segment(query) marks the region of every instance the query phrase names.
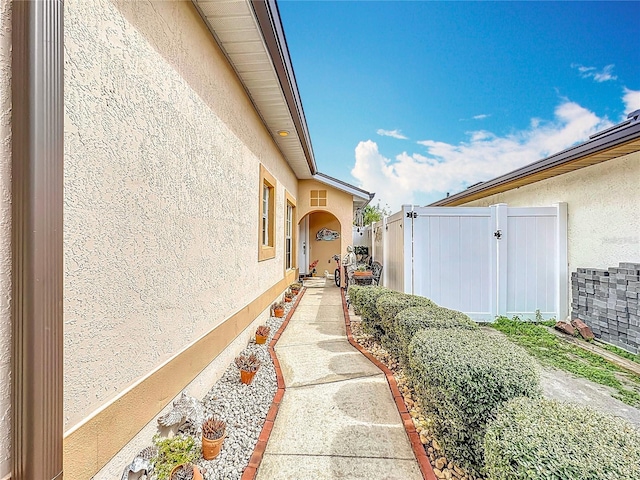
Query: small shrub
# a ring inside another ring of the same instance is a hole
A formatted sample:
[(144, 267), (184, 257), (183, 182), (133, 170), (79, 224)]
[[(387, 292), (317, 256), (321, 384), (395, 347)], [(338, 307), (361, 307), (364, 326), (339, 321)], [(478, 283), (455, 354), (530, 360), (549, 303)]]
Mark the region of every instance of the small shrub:
[(494, 418), (500, 405), (514, 397), (525, 396), (537, 397), (539, 393), (539, 376), (535, 361), (521, 348), (501, 337), (489, 336), (479, 330), (465, 330), (454, 328), (420, 330), (409, 344), (408, 379), (414, 387), (423, 411), (433, 419), (433, 433), (446, 454), (459, 462), (473, 473), (481, 472), (483, 465), (483, 444), (487, 423)]
[(221, 438), (225, 435), (226, 429), (226, 423), (218, 418), (210, 417), (204, 421), (202, 425), (202, 435), (206, 438), (210, 440), (216, 440)]
[(486, 462), (486, 471), (492, 480), (566, 480), (609, 479), (626, 480), (640, 479), (640, 433), (629, 424), (620, 419), (599, 413), (588, 407), (541, 399), (516, 398), (506, 403), (499, 412), (496, 420), (489, 424), (484, 443)]
[(401, 346), (396, 336), (394, 325), (396, 317), (400, 312), (408, 308), (420, 306), (431, 307), (436, 307), (437, 305), (425, 297), (397, 292), (392, 292), (391, 294), (383, 295), (378, 298), (376, 305), (380, 321), (380, 328), (384, 333), (381, 338), (382, 345), (393, 355), (397, 357), (400, 353)]
[(380, 320), (376, 304), (379, 297), (385, 294), (393, 294), (395, 293), (385, 287), (373, 286), (362, 287), (357, 296), (359, 304), (359, 309), (362, 319), (362, 326), (364, 330), (378, 340), (379, 340), (384, 332), (380, 327)]
[(428, 328), (442, 329), (447, 328), (460, 328), (468, 330), (477, 330), (478, 328), (475, 322), (464, 313), (438, 306), (425, 306), (421, 307), (412, 307), (401, 311), (396, 317), (393, 326), (398, 346), (398, 354), (401, 360), (406, 363), (408, 360), (407, 356), (409, 344), (413, 338), (420, 330)]
[(154, 469), (154, 473), (158, 480), (167, 480), (173, 468), (181, 464), (194, 462), (201, 455), (193, 437), (184, 435), (179, 435), (169, 438), (162, 438), (157, 434), (153, 439), (154, 444), (158, 447), (158, 454), (151, 460)]
[(247, 356), (240, 355), (235, 358), (235, 363), (238, 368), (247, 372), (256, 372), (261, 365), (260, 361), (255, 354), (251, 354)]

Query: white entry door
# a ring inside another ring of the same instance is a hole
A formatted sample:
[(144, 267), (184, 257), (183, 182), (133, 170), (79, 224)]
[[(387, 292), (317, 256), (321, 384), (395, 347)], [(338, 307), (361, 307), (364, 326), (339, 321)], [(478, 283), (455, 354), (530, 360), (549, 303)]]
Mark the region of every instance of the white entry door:
[(309, 216), (307, 215), (299, 222), (298, 243), (299, 241), (298, 250), (298, 262), (299, 272), (302, 276), (308, 274), (309, 256)]

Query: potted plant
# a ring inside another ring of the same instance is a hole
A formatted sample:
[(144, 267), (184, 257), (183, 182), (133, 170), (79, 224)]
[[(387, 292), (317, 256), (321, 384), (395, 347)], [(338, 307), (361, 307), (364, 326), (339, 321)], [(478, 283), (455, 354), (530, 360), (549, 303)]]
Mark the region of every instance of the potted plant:
[(247, 356), (241, 355), (235, 358), (235, 362), (236, 366), (240, 369), (241, 382), (247, 385), (251, 383), (256, 373), (260, 366), (260, 362), (254, 353)]
[(358, 265), (358, 266), (354, 272), (354, 276), (357, 277), (363, 277), (372, 276), (372, 271), (367, 265), (363, 264)]
[(262, 325), (264, 326), (260, 326), (256, 329), (255, 336), (255, 340), (256, 344), (265, 344), (267, 338), (270, 332), (270, 327), (266, 326)]
[(185, 463), (177, 466), (170, 472), (169, 480), (203, 480), (203, 477), (197, 466), (190, 463)]
[(282, 318), (284, 315), (284, 306), (282, 302), (276, 302), (274, 304), (273, 302), (271, 309), (272, 313), (272, 317), (273, 316), (277, 318)]
[(293, 293), (288, 289), (289, 290), (285, 291), (284, 296), (285, 302), (291, 302), (293, 299)]
[(298, 282), (296, 282), (292, 284), (291, 283), (290, 288), (291, 292), (295, 295), (298, 295), (303, 285)]
[(310, 269), (311, 276), (315, 276), (316, 270), (316, 268), (315, 268), (318, 264), (319, 260), (314, 260), (309, 266), (309, 271)]
[(222, 420), (211, 417), (202, 422), (202, 454), (205, 460), (211, 460), (217, 457), (220, 452), (223, 443), (226, 436), (226, 423)]

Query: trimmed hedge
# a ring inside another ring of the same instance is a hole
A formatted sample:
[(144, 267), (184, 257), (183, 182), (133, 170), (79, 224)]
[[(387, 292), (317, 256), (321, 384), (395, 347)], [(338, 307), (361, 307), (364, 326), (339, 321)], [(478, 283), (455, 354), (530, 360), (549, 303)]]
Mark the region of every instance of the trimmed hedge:
[(539, 377), (535, 360), (520, 347), (501, 337), (490, 336), (479, 330), (466, 330), (454, 328), (420, 330), (414, 337), (409, 346), (408, 378), (415, 389), (424, 412), (433, 419), (433, 433), (447, 456), (455, 459), (473, 473), (481, 472), (484, 464), (483, 446), (485, 433), (488, 422), (494, 419), (500, 405), (513, 398), (521, 396), (539, 397)]
[(496, 420), (488, 426), (484, 443), (486, 459), (486, 471), (492, 480), (526, 479), (531, 480), (577, 480), (608, 479), (625, 480), (640, 479), (640, 432), (621, 419), (599, 413), (588, 407), (540, 399), (517, 398), (507, 403), (501, 408)]
[(398, 355), (405, 364), (408, 362), (408, 348), (411, 341), (418, 332), (423, 329), (434, 328), (438, 329), (451, 328), (459, 328), (469, 330), (477, 330), (479, 326), (464, 313), (438, 306), (428, 306), (424, 307), (411, 307), (400, 312), (396, 317), (393, 326), (398, 345)]
[(357, 314), (358, 314), (360, 306), (358, 299), (359, 294), (364, 287), (356, 285), (348, 285), (347, 295), (350, 302), (353, 306)]
[(379, 328), (379, 317), (376, 305), (377, 299), (382, 295), (394, 292), (384, 287), (376, 286), (366, 286), (358, 290), (356, 295), (357, 301), (357, 306), (362, 319), (362, 326), (364, 330), (378, 340), (379, 340), (383, 333)]
[(398, 314), (407, 308), (423, 306), (435, 308), (438, 306), (426, 297), (398, 292), (394, 292), (391, 294), (380, 296), (377, 301), (377, 306), (380, 322), (380, 329), (383, 333), (380, 340), (385, 349), (397, 358), (400, 354), (402, 346), (397, 337), (394, 325)]

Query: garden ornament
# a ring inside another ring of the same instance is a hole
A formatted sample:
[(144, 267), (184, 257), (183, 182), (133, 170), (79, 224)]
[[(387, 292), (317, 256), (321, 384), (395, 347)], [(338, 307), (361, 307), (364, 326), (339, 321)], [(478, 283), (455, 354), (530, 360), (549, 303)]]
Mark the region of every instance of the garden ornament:
[[(153, 471), (153, 467), (151, 463), (152, 458), (157, 455), (158, 451), (157, 447), (151, 446), (144, 449), (136, 455), (131, 464), (125, 467), (121, 480), (132, 480), (141, 478), (144, 474), (148, 478)], [(133, 476), (129, 475), (133, 473)]]
[(176, 431), (185, 425), (195, 430), (195, 433), (198, 433), (205, 418), (204, 406), (195, 398), (190, 396), (184, 391), (181, 396), (173, 404), (173, 409), (166, 414), (158, 418), (158, 423), (161, 427), (170, 428), (174, 427)]

